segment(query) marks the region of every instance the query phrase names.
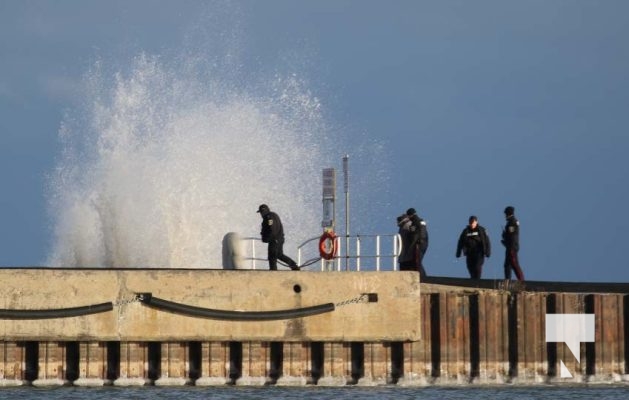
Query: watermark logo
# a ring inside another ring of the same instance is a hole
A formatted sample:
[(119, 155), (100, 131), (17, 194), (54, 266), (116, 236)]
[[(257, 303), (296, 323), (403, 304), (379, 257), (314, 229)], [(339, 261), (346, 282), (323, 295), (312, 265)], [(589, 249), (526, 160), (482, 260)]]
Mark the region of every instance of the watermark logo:
[[(567, 346), (575, 357), (578, 363), (580, 361), (580, 342), (595, 342), (595, 314), (546, 314), (546, 342), (565, 342)], [(572, 378), (572, 375), (567, 368), (562, 360), (560, 360), (560, 376), (563, 378)]]

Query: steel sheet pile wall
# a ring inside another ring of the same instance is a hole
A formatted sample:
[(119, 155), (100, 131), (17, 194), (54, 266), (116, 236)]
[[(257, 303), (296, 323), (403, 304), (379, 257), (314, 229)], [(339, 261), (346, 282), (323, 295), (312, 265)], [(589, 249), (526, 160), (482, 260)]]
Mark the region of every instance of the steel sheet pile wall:
[(589, 367), (587, 373), (594, 376), (598, 380), (603, 381), (618, 380), (620, 375), (629, 373), (629, 359), (628, 355), (629, 349), (629, 295), (610, 295), (586, 296), (587, 312), (594, 312), (596, 328), (594, 344), (585, 344), (585, 353), (586, 363)]
[[(409, 385), (476, 383), (524, 383), (529, 384), (553, 382), (629, 382), (626, 345), (629, 338), (627, 326), (629, 315), (627, 294), (593, 294), (526, 292), (512, 292), (497, 290), (443, 290), (422, 294), (423, 308), (422, 341), (404, 344), (404, 377), (397, 383)], [(580, 363), (564, 343), (546, 342), (546, 313), (551, 314), (595, 314), (595, 341), (580, 343)], [(562, 360), (572, 377), (566, 378), (560, 376), (560, 364)]]

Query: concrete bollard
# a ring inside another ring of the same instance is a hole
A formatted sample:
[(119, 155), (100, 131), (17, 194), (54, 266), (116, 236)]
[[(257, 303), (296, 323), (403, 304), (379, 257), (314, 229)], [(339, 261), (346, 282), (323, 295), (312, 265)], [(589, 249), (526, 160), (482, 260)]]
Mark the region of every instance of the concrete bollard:
[(245, 250), (244, 249), (244, 244), (239, 235), (234, 232), (229, 232), (224, 236), (222, 244), (222, 251), (223, 269), (250, 269), (245, 266), (244, 259)]

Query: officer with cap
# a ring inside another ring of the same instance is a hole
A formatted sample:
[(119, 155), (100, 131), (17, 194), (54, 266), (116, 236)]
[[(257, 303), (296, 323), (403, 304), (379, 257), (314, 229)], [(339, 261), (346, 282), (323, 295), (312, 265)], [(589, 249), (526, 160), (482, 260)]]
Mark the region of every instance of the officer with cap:
[(409, 245), (415, 252), (416, 267), (420, 274), (420, 278), (426, 277), (426, 273), (422, 261), (428, 247), (428, 235), (426, 222), (418, 216), (414, 208), (410, 208), (405, 212), (411, 221), (410, 232), (411, 230), (411, 237)]
[(485, 257), (490, 257), (491, 253), (491, 248), (490, 241), (485, 228), (478, 224), (478, 218), (475, 216), (470, 216), (468, 220), (468, 224), (463, 230), (460, 235), (457, 246), (456, 253), (458, 259), (461, 255), (461, 251), (466, 257), (466, 263), (471, 279), (480, 279)]
[(511, 269), (515, 272), (516, 276), (519, 281), (524, 281), (524, 275), (520, 266), (518, 258), (519, 244), (519, 222), (514, 214), (514, 207), (508, 205), (504, 210), (506, 221), (506, 225), (503, 230), (501, 243), (505, 246), (505, 254), (504, 269), (505, 279), (510, 280), (511, 276)]
[(284, 235), (282, 223), (278, 215), (270, 210), (268, 205), (264, 204), (260, 204), (257, 212), (262, 216), (261, 231), (261, 237), (263, 242), (268, 244), (268, 258), (270, 270), (277, 270), (277, 260), (279, 259), (285, 263), (293, 270), (299, 270), (299, 268), (295, 261), (283, 254)]
[(405, 213), (397, 217), (398, 233), (401, 239), (401, 250), (398, 259), (400, 271), (417, 271), (416, 262), (416, 251), (410, 245), (414, 234), (410, 231), (412, 223), (410, 219)]

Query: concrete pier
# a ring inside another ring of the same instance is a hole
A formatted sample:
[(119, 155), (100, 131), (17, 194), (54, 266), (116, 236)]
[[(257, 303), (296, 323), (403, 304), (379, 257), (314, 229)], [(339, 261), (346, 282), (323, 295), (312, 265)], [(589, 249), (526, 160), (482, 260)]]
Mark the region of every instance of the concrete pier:
[[(405, 386), (476, 384), (619, 383), (629, 382), (629, 288), (619, 284), (604, 287), (533, 283), (522, 285), (488, 281), (451, 280), (430, 278), (422, 284), (413, 272), (327, 272), (188, 270), (92, 270), (2, 269), (0, 275), (3, 281), (0, 326), (0, 385), (11, 386), (30, 384), (37, 386), (172, 385), (319, 385), (323, 386), (395, 384)], [(580, 363), (565, 343), (546, 342), (546, 314), (595, 314), (595, 341), (580, 343)], [(560, 377), (561, 362), (573, 377)], [(185, 306), (178, 308), (159, 308), (173, 304)]]

